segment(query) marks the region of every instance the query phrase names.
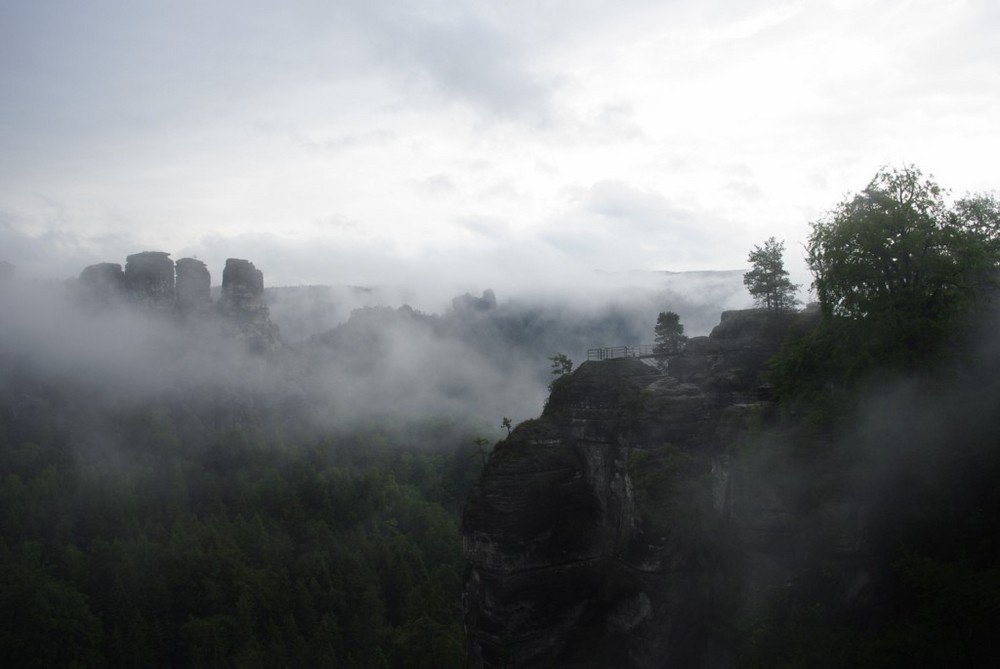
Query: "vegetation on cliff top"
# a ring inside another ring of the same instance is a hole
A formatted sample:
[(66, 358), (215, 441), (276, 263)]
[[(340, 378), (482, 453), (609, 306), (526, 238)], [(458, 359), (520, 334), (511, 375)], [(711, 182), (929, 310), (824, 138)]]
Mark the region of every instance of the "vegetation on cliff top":
[(876, 373), (907, 374), (928, 371), (965, 348), (973, 328), (995, 292), (995, 277), (1000, 261), (1000, 205), (989, 195), (966, 196), (947, 208), (941, 187), (912, 166), (901, 169), (884, 168), (861, 192), (844, 200), (823, 218), (813, 223), (806, 254), (823, 317), (820, 327), (793, 342), (774, 362), (772, 378), (777, 394), (787, 401), (824, 399), (827, 404), (849, 401), (848, 396)]
[[(914, 167), (881, 170), (863, 191), (848, 198), (813, 225), (807, 251), (822, 314), (814, 328), (796, 328), (768, 368), (777, 404), (731, 406), (714, 433), (734, 486), (713, 504), (710, 491), (719, 454), (654, 444), (632, 451), (629, 463), (640, 532), (652, 548), (690, 551), (687, 567), (703, 592), (702, 632), (722, 640), (734, 665), (753, 667), (995, 666), (1000, 659), (993, 638), (1000, 619), (1000, 532), (995, 520), (1000, 514), (1000, 422), (994, 409), (1000, 398), (1000, 358), (996, 346), (995, 278), (1000, 259), (1000, 207), (991, 195), (968, 196), (947, 207), (941, 188)], [(772, 581), (754, 566), (765, 554), (776, 574), (788, 569), (788, 577)], [(776, 529), (766, 547), (747, 536), (767, 532), (773, 522)]]
[[(756, 434), (756, 449), (743, 454), (745, 466), (769, 458), (768, 477), (788, 476), (787, 498), (805, 502), (799, 514), (814, 537), (800, 543), (816, 556), (791, 584), (769, 594), (769, 608), (743, 628), (746, 663), (757, 667), (920, 666), (992, 666), (998, 659), (992, 636), (1000, 620), (1000, 538), (995, 521), (1000, 509), (995, 482), (1000, 473), (1000, 427), (993, 408), (1000, 394), (994, 336), (998, 316), (993, 305), (1000, 230), (1000, 207), (991, 195), (968, 196), (947, 207), (940, 187), (914, 167), (881, 170), (863, 191), (846, 199), (812, 227), (807, 252), (823, 317), (817, 328), (792, 339), (771, 363), (771, 376), (779, 402), (780, 422)], [(838, 506), (855, 509), (859, 543), (845, 552), (827, 515)]]

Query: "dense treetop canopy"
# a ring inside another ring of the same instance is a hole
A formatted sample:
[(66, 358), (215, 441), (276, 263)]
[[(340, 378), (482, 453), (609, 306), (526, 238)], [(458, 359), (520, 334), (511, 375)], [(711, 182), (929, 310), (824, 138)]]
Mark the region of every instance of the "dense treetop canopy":
[(815, 277), (813, 284), (825, 315), (864, 322), (873, 338), (907, 347), (911, 356), (930, 350), (951, 332), (957, 321), (966, 314), (979, 290), (991, 281), (991, 272), (997, 265), (997, 231), (1000, 218), (996, 201), (990, 196), (971, 196), (958, 201), (951, 209), (946, 205), (942, 188), (913, 165), (900, 169), (882, 168), (862, 191), (838, 204), (827, 216), (813, 223), (807, 247), (807, 261)]

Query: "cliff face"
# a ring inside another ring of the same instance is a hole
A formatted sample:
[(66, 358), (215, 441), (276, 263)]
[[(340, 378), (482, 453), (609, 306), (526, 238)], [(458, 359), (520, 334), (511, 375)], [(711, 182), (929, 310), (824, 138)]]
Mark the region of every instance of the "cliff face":
[[(728, 653), (716, 624), (718, 602), (728, 586), (727, 561), (746, 559), (784, 529), (781, 505), (765, 491), (734, 486), (727, 447), (746, 416), (761, 409), (766, 392), (761, 369), (791, 329), (810, 326), (809, 314), (770, 314), (753, 310), (727, 313), (709, 337), (692, 338), (685, 350), (658, 369), (635, 358), (588, 362), (557, 382), (541, 418), (521, 424), (496, 449), (466, 504), (463, 529), (468, 570), (464, 601), (471, 667), (620, 667), (717, 666)], [(782, 578), (781, 569), (760, 578)]]

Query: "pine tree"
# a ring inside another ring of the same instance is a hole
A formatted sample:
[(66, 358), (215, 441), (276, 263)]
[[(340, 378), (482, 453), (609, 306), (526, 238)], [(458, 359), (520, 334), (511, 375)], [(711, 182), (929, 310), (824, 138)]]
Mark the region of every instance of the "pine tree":
[(777, 311), (785, 311), (793, 309), (798, 302), (795, 295), (799, 285), (791, 283), (783, 264), (784, 241), (779, 242), (772, 236), (762, 246), (755, 246), (749, 255), (748, 260), (753, 266), (744, 276), (744, 283), (753, 298), (757, 306)]
[(659, 313), (655, 327), (654, 352), (658, 355), (666, 355), (679, 352), (688, 338), (683, 334), (684, 326), (680, 323), (679, 315), (671, 311)]

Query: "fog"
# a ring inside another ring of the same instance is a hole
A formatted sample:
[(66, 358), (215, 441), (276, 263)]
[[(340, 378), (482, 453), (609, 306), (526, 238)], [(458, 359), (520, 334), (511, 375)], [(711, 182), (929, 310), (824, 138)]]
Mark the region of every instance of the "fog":
[(559, 295), (553, 288), (527, 296), (494, 295), (488, 286), (474, 295), (453, 296), (435, 313), (410, 307), (443, 302), (434, 289), (330, 286), (274, 287), (264, 291), (272, 321), (280, 327), (280, 345), (265, 355), (254, 353), (214, 308), (182, 318), (171, 309), (158, 310), (127, 301), (95, 302), (80, 292), (75, 281), (48, 283), (10, 277), (0, 288), (0, 307), (4, 314), (0, 337), (5, 383), (17, 385), (28, 378), (58, 389), (76, 400), (114, 411), (151, 405), (181, 406), (222, 427), (254, 421), (253, 412), (275, 412), (298, 429), (320, 434), (371, 427), (406, 434), (407, 426), (441, 420), (491, 440), (500, 439), (502, 418), (510, 417), (515, 423), (540, 414), (551, 378), (549, 357), (559, 352), (569, 355), (577, 365), (586, 360), (587, 348), (651, 343), (656, 314), (667, 309), (679, 312), (690, 334), (705, 334), (718, 321), (721, 309), (747, 305), (740, 272), (636, 273), (594, 276), (591, 285)]
[[(912, 525), (933, 523), (950, 514), (969, 520), (994, 504), (984, 500), (995, 497), (995, 481), (986, 480), (986, 472), (996, 472), (998, 452), (996, 446), (1000, 425), (996, 408), (1000, 402), (1000, 348), (995, 337), (1000, 325), (1000, 308), (990, 303), (980, 316), (976, 328), (962, 340), (952, 343), (951, 362), (955, 364), (950, 373), (899, 377), (884, 375), (872, 381), (857, 415), (844, 436), (850, 451), (859, 455), (854, 484), (857, 498), (880, 516), (879, 520), (903, 518)], [(912, 527), (882, 527), (900, 537)], [(942, 537), (940, 541), (965, 541), (970, 538)]]
[[(543, 276), (523, 285), (507, 281), (492, 283), (446, 283), (432, 281), (418, 285), (378, 284), (370, 286), (316, 285), (268, 287), (266, 295), (272, 319), (279, 325), (285, 342), (299, 342), (345, 322), (355, 309), (374, 306), (399, 307), (406, 305), (425, 313), (440, 314), (450, 310), (454, 298), (462, 294), (481, 295), (484, 290), (493, 290), (501, 307), (562, 313), (577, 320), (602, 312), (617, 311), (625, 312), (636, 332), (650, 342), (656, 317), (660, 311), (673, 310), (680, 314), (687, 333), (693, 336), (707, 334), (718, 323), (721, 310), (750, 308), (751, 300), (742, 283), (743, 269), (737, 270), (683, 272), (589, 272), (563, 276), (564, 282), (547, 283)], [(593, 346), (606, 345), (594, 341)]]

